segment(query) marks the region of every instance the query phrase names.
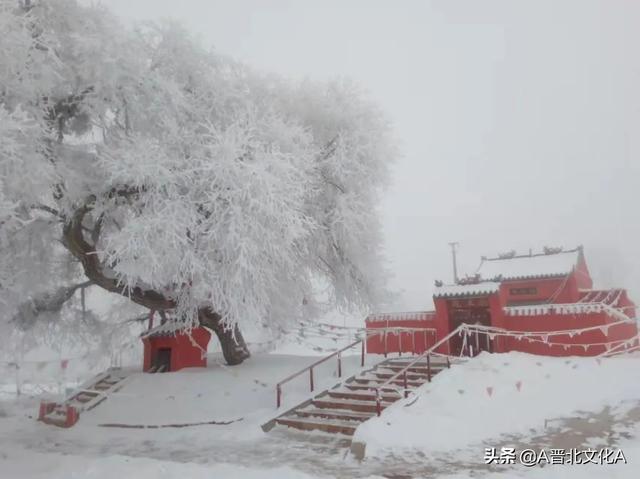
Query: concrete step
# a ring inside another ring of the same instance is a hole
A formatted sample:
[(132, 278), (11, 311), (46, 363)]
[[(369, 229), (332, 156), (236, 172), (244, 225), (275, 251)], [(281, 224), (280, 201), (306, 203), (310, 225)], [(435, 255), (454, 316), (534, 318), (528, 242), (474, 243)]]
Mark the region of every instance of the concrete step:
[[(385, 383), (386, 383), (386, 379), (375, 376), (369, 376), (368, 375), (355, 378), (354, 382), (358, 384), (376, 387)], [(426, 382), (427, 379), (416, 381), (408, 380), (407, 383), (407, 387), (414, 388), (419, 387)], [(404, 387), (404, 382), (402, 378), (393, 381), (389, 384), (400, 387)]]
[[(373, 371), (373, 375), (377, 377), (385, 380), (389, 379), (393, 377), (398, 373), (391, 371), (386, 372), (382, 370)], [(408, 372), (407, 377), (407, 381), (421, 381), (423, 382), (428, 380), (427, 374), (409, 373)], [(395, 378), (402, 382), (404, 377), (402, 375)], [(432, 373), (432, 378), (434, 375)]]
[[(354, 381), (352, 382), (343, 384), (344, 388), (354, 391), (368, 391), (375, 390), (377, 385), (383, 382), (367, 383), (358, 383)], [(389, 392), (398, 393), (398, 390), (388, 386), (381, 390), (381, 392)]]
[(98, 394), (94, 392), (86, 391), (88, 392), (82, 392), (73, 397), (72, 399), (79, 402), (84, 403), (91, 401), (93, 399), (98, 396)]
[[(390, 358), (380, 364), (380, 366), (389, 365), (405, 367), (413, 363), (415, 359), (409, 358)], [(446, 358), (436, 358), (432, 357), (429, 362), (430, 362), (431, 367), (435, 367), (446, 368), (447, 364)], [(427, 363), (426, 359), (422, 359), (416, 363), (412, 366), (421, 367), (427, 367), (428, 363)], [(449, 364), (452, 365), (460, 361), (454, 359), (450, 359)]]
[[(379, 370), (392, 371), (395, 373), (400, 372), (405, 370), (406, 366), (399, 365), (385, 364), (379, 368)], [(428, 374), (429, 368), (425, 366), (413, 366), (409, 368), (408, 367), (407, 372), (410, 373)], [(434, 374), (441, 371), (447, 367), (445, 366), (443, 367), (439, 365), (435, 366), (431, 365), (431, 373)]]
[(350, 436), (354, 435), (358, 423), (344, 421), (323, 419), (319, 418), (314, 419), (312, 418), (286, 417), (287, 416), (276, 419), (277, 424), (298, 429), (307, 431), (318, 430), (330, 433), (339, 433)]
[[(376, 413), (377, 410), (375, 401), (360, 401), (349, 399), (332, 398), (327, 396), (323, 396), (325, 397), (313, 399), (312, 404), (316, 407), (321, 408), (346, 410), (362, 412)], [(384, 409), (394, 403), (393, 402), (383, 401), (381, 403), (381, 409)]]
[[(360, 391), (353, 391), (353, 390), (338, 388), (340, 389), (333, 389), (328, 391), (328, 395), (333, 398), (348, 399), (363, 401), (376, 401), (376, 396), (375, 391), (370, 390)], [(381, 400), (389, 402), (394, 402), (401, 398), (401, 393), (384, 391), (385, 392), (381, 392)]]
[(377, 414), (370, 412), (369, 413), (346, 410), (323, 408), (308, 407), (294, 411), (295, 414), (301, 417), (318, 417), (328, 419), (347, 421), (354, 421), (363, 422)]

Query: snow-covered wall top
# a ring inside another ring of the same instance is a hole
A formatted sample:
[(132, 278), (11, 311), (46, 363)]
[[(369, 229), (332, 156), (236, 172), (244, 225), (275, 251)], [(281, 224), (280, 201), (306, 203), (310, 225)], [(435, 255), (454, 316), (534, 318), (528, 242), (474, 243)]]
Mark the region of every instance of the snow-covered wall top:
[(534, 316), (554, 314), (567, 315), (584, 314), (588, 314), (606, 312), (606, 305), (598, 303), (571, 303), (567, 304), (546, 304), (504, 307), (503, 310), (507, 316)]
[(425, 321), (435, 319), (435, 311), (418, 311), (416, 312), (383, 313), (370, 314), (366, 319), (367, 322), (405, 321), (409, 321), (413, 320), (418, 321)]
[(576, 250), (566, 251), (553, 254), (542, 254), (526, 256), (516, 256), (509, 258), (484, 259), (476, 272), (484, 279), (493, 279), (501, 276), (503, 280), (515, 279), (538, 278), (560, 276), (569, 274), (578, 263), (580, 250)]
[(442, 297), (465, 296), (489, 294), (498, 292), (500, 284), (499, 282), (487, 281), (489, 282), (482, 282), (474, 284), (456, 285), (448, 285), (437, 288), (434, 294), (434, 297)]

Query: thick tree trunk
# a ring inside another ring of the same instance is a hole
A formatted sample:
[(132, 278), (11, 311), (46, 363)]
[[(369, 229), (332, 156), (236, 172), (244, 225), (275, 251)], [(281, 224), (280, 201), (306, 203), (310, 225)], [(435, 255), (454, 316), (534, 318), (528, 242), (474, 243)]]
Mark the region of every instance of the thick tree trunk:
[(200, 324), (213, 330), (217, 336), (220, 342), (224, 358), (229, 365), (236, 365), (241, 363), (251, 355), (242, 334), (237, 325), (232, 328), (225, 328), (219, 315), (207, 309), (199, 311), (199, 320)]
[[(161, 293), (153, 290), (148, 290), (137, 287), (124, 289), (117, 279), (104, 273), (103, 267), (95, 250), (95, 245), (99, 238), (101, 227), (99, 221), (94, 227), (92, 234), (93, 245), (85, 239), (82, 224), (86, 216), (92, 210), (95, 197), (90, 197), (84, 205), (76, 209), (72, 217), (65, 223), (63, 231), (63, 244), (80, 262), (86, 275), (92, 283), (108, 291), (128, 297), (134, 302), (151, 310), (160, 311), (173, 310), (176, 306), (175, 302)], [(250, 356), (246, 343), (237, 325), (231, 329), (226, 329), (222, 323), (221, 316), (217, 313), (208, 308), (199, 310), (198, 319), (200, 324), (213, 330), (219, 338), (225, 360), (230, 365), (236, 365), (241, 363)]]

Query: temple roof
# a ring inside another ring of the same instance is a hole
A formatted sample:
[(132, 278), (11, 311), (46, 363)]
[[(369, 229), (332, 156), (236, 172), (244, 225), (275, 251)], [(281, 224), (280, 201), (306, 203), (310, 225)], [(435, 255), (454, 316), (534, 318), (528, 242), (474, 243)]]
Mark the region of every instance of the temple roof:
[(542, 278), (564, 276), (572, 272), (576, 266), (580, 257), (581, 249), (577, 249), (557, 252), (518, 256), (491, 258), (484, 258), (476, 271), (483, 280), (510, 280), (519, 279)]
[(435, 297), (473, 296), (485, 295), (497, 292), (500, 286), (500, 282), (487, 281), (473, 284), (469, 284), (447, 285), (436, 288), (434, 295)]

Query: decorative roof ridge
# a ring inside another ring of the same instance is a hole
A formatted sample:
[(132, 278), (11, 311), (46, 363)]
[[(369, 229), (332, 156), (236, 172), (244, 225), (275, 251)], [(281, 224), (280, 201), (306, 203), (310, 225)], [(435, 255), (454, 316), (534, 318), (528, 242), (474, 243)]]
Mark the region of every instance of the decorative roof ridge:
[(435, 284), (436, 288), (445, 287), (466, 286), (470, 286), (481, 285), (489, 283), (500, 285), (502, 280), (496, 277), (496, 278), (485, 279), (481, 279), (476, 282), (462, 282), (446, 284), (445, 283), (441, 283)]
[(443, 297), (467, 296), (488, 295), (493, 294), (498, 292), (500, 287), (501, 282), (491, 281), (484, 281), (479, 283), (457, 284), (443, 286), (435, 289), (433, 296), (434, 298)]
[(569, 253), (582, 252), (584, 246), (580, 245), (572, 249), (561, 249), (558, 251), (554, 251), (553, 252), (554, 248), (549, 248), (550, 252), (545, 252), (545, 251), (537, 253), (522, 254), (518, 255), (513, 250), (513, 255), (509, 254), (500, 255), (491, 258), (486, 256), (481, 256), (481, 262), (488, 261), (503, 261), (514, 259), (523, 258), (527, 258), (556, 255), (565, 253)]

